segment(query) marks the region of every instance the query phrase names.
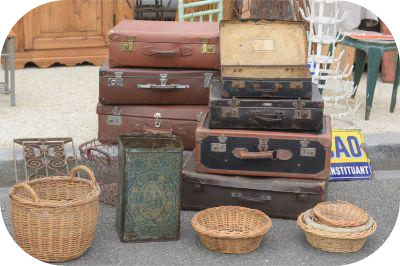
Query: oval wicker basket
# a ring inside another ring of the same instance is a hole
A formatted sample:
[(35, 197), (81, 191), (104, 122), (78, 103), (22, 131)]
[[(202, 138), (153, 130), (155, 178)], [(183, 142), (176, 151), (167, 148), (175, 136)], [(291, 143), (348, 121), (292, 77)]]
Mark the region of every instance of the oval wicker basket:
[(315, 216), (323, 223), (330, 226), (347, 227), (356, 227), (361, 226), (367, 223), (369, 219), (368, 213), (362, 209), (350, 203), (341, 201), (334, 202), (323, 202), (316, 205), (313, 210)]
[[(19, 246), (30, 255), (40, 260), (48, 262), (60, 262), (70, 260), (79, 257), (84, 254), (91, 244), (94, 234), (97, 222), (99, 211), (99, 199), (100, 190), (92, 171), (88, 168), (84, 166), (78, 166), (70, 171), (70, 176), (56, 176), (43, 178), (16, 184), (11, 190), (9, 194), (11, 205), (11, 218), (16, 241)], [(78, 171), (85, 171), (91, 180), (75, 177)]]
[(222, 253), (239, 254), (247, 253), (255, 250), (260, 244), (265, 235), (272, 225), (271, 219), (261, 211), (237, 206), (222, 206), (220, 207), (211, 208), (198, 212), (192, 219), (192, 225), (194, 229), (199, 235), (202, 244), (211, 250)]
[(308, 243), (314, 247), (320, 250), (331, 252), (335, 252), (346, 253), (355, 252), (359, 250), (364, 246), (365, 242), (369, 236), (373, 234), (376, 230), (377, 226), (374, 221), (372, 225), (368, 230), (362, 232), (356, 233), (337, 233), (322, 231), (311, 226), (306, 224), (304, 218), (304, 212), (298, 216), (297, 223), (299, 227), (303, 230)]

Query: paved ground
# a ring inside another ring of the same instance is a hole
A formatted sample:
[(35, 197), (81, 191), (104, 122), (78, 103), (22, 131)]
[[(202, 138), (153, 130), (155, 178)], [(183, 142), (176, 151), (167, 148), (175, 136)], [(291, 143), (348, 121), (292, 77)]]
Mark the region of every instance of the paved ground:
[[(400, 198), (400, 171), (379, 171), (371, 181), (357, 181), (329, 183), (328, 200), (339, 199), (353, 202), (367, 210), (376, 219), (378, 226), (377, 232), (367, 241), (362, 251), (352, 254), (333, 254), (316, 250), (307, 244), (303, 234), (296, 225), (295, 221), (291, 220), (273, 219), (273, 228), (267, 235), (259, 249), (252, 253), (244, 255), (223, 255), (209, 251), (201, 245), (197, 236), (190, 226), (190, 220), (194, 212), (186, 211), (182, 212), (181, 227), (181, 240), (173, 242), (149, 243), (121, 243), (118, 238), (114, 227), (115, 215), (114, 208), (102, 204), (100, 217), (94, 241), (91, 247), (85, 255), (78, 259), (65, 264), (70, 265), (177, 265), (259, 265), (263, 264), (280, 265), (341, 265), (355, 262), (364, 258), (371, 254), (381, 246), (391, 233), (398, 215)], [(1, 210), (7, 227), (10, 231), (9, 209), (7, 193), (10, 188), (0, 188), (0, 194)]]
[[(73, 137), (76, 145), (96, 137), (97, 133), (97, 118), (95, 110), (98, 99), (98, 66), (79, 66), (77, 67), (55, 67), (46, 69), (30, 68), (16, 71), (16, 88), (17, 106), (12, 109), (9, 105), (9, 96), (0, 95), (0, 120), (1, 124), (0, 137), (0, 148), (12, 148), (12, 138), (33, 137), (61, 137), (68, 136)], [(364, 121), (366, 75), (360, 82), (359, 90), (357, 97), (361, 103), (359, 110), (353, 115), (342, 120), (334, 119), (334, 127), (341, 128), (353, 128), (362, 129), (365, 134), (388, 133), (400, 133), (400, 114), (400, 104), (398, 104), (394, 114), (389, 113), (389, 107), (392, 85), (378, 82), (376, 89), (370, 121)]]

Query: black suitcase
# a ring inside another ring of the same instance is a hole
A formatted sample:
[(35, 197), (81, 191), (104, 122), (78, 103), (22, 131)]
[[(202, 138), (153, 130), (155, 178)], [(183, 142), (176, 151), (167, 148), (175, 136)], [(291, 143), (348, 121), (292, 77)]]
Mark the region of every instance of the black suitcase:
[(221, 69), (222, 84), (222, 97), (256, 97), (304, 99), (310, 99), (312, 92), (312, 78), (307, 66), (307, 60), (308, 56), (307, 49), (308, 45), (306, 32), (302, 22), (288, 21), (249, 21), (245, 22), (237, 21), (222, 21), (220, 25)]
[(325, 200), (328, 182), (327, 180), (312, 180), (280, 178), (272, 178), (262, 179), (255, 177), (227, 176), (210, 174), (196, 173), (194, 155), (185, 162), (182, 174), (182, 192), (181, 197), (183, 210), (202, 210), (207, 208), (225, 205), (237, 205), (261, 210), (271, 217), (296, 219), (299, 214)]
[(217, 80), (213, 80), (211, 85), (209, 109), (210, 115), (210, 128), (215, 129), (245, 129), (268, 130), (272, 129), (285, 130), (311, 130), (318, 131), (322, 129), (323, 122), (323, 117), (324, 101), (318, 89), (317, 85), (313, 84), (313, 94), (311, 100), (297, 99), (285, 99), (235, 98), (221, 98), (221, 85)]
[(323, 180), (328, 179), (330, 172), (330, 154), (332, 141), (330, 119), (329, 117), (324, 117), (324, 126), (321, 132), (309, 131), (264, 131), (248, 130), (226, 129), (210, 129), (208, 116), (203, 116), (202, 120), (196, 130), (196, 145), (195, 149), (196, 163), (196, 169), (198, 172), (228, 175), (236, 175), (257, 176), (295, 178), (318, 179)]

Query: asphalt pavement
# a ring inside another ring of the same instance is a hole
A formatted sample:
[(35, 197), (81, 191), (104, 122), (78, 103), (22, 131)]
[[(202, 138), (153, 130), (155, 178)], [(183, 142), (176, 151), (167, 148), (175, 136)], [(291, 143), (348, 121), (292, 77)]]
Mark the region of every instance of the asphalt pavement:
[[(181, 236), (179, 241), (167, 242), (135, 243), (120, 243), (115, 228), (115, 208), (101, 203), (101, 211), (94, 240), (91, 247), (86, 254), (79, 258), (65, 263), (67, 265), (228, 265), (259, 265), (263, 264), (278, 265), (342, 265), (358, 261), (373, 253), (383, 244), (390, 234), (398, 217), (400, 197), (400, 171), (377, 171), (372, 180), (364, 181), (330, 182), (328, 189), (328, 200), (334, 200), (338, 199), (352, 202), (365, 209), (373, 216), (378, 225), (376, 233), (368, 239), (362, 251), (350, 254), (336, 254), (316, 250), (307, 243), (302, 231), (298, 228), (294, 220), (273, 219), (273, 226), (264, 239), (260, 247), (254, 252), (242, 255), (228, 255), (212, 252), (203, 247), (197, 235), (191, 227), (190, 220), (195, 213), (191, 211), (183, 211), (181, 219)], [(8, 187), (0, 188), (0, 195), (1, 209), (7, 228), (11, 233), (11, 228), (9, 214)]]

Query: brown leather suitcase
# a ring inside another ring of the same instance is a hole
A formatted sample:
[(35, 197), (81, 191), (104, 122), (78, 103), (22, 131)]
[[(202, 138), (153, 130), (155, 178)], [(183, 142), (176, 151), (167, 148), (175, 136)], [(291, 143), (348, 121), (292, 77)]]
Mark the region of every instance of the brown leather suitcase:
[(193, 149), (195, 145), (195, 132), (198, 122), (201, 118), (202, 114), (207, 112), (208, 107), (203, 105), (103, 105), (99, 103), (97, 106), (98, 122), (98, 140), (104, 143), (118, 143), (118, 135), (125, 134), (143, 132), (149, 131), (155, 133), (171, 133), (180, 137), (184, 145), (185, 149)]
[(99, 83), (99, 101), (103, 104), (168, 104), (172, 105), (177, 104), (193, 104), (206, 105), (209, 101), (209, 90), (211, 79), (219, 76), (219, 71), (213, 70), (183, 69), (149, 68), (110, 68), (107, 60), (100, 69), (99, 74), (100, 78)]
[(158, 21), (124, 20), (114, 27), (109, 33), (109, 58), (111, 67), (156, 67), (179, 68), (217, 69), (219, 66), (219, 24), (216, 22), (190, 22)]
[(196, 131), (196, 146), (195, 150), (196, 160), (196, 171), (203, 173), (208, 173), (228, 175), (238, 175), (272, 177), (300, 178), (325, 180), (329, 178), (330, 172), (331, 132), (331, 126), (330, 117), (324, 117), (323, 128), (320, 132), (308, 131), (268, 131), (225, 129), (209, 129), (209, 115), (204, 115)]
[(327, 190), (328, 180), (314, 180), (300, 179), (278, 178), (268, 178), (233, 176), (219, 175), (199, 173), (195, 172), (195, 164), (194, 155), (185, 162), (182, 174), (182, 184), (181, 201), (183, 210), (195, 210), (197, 211), (212, 207), (231, 205), (237, 205), (260, 210), (272, 217), (296, 219), (299, 214), (325, 200)]

